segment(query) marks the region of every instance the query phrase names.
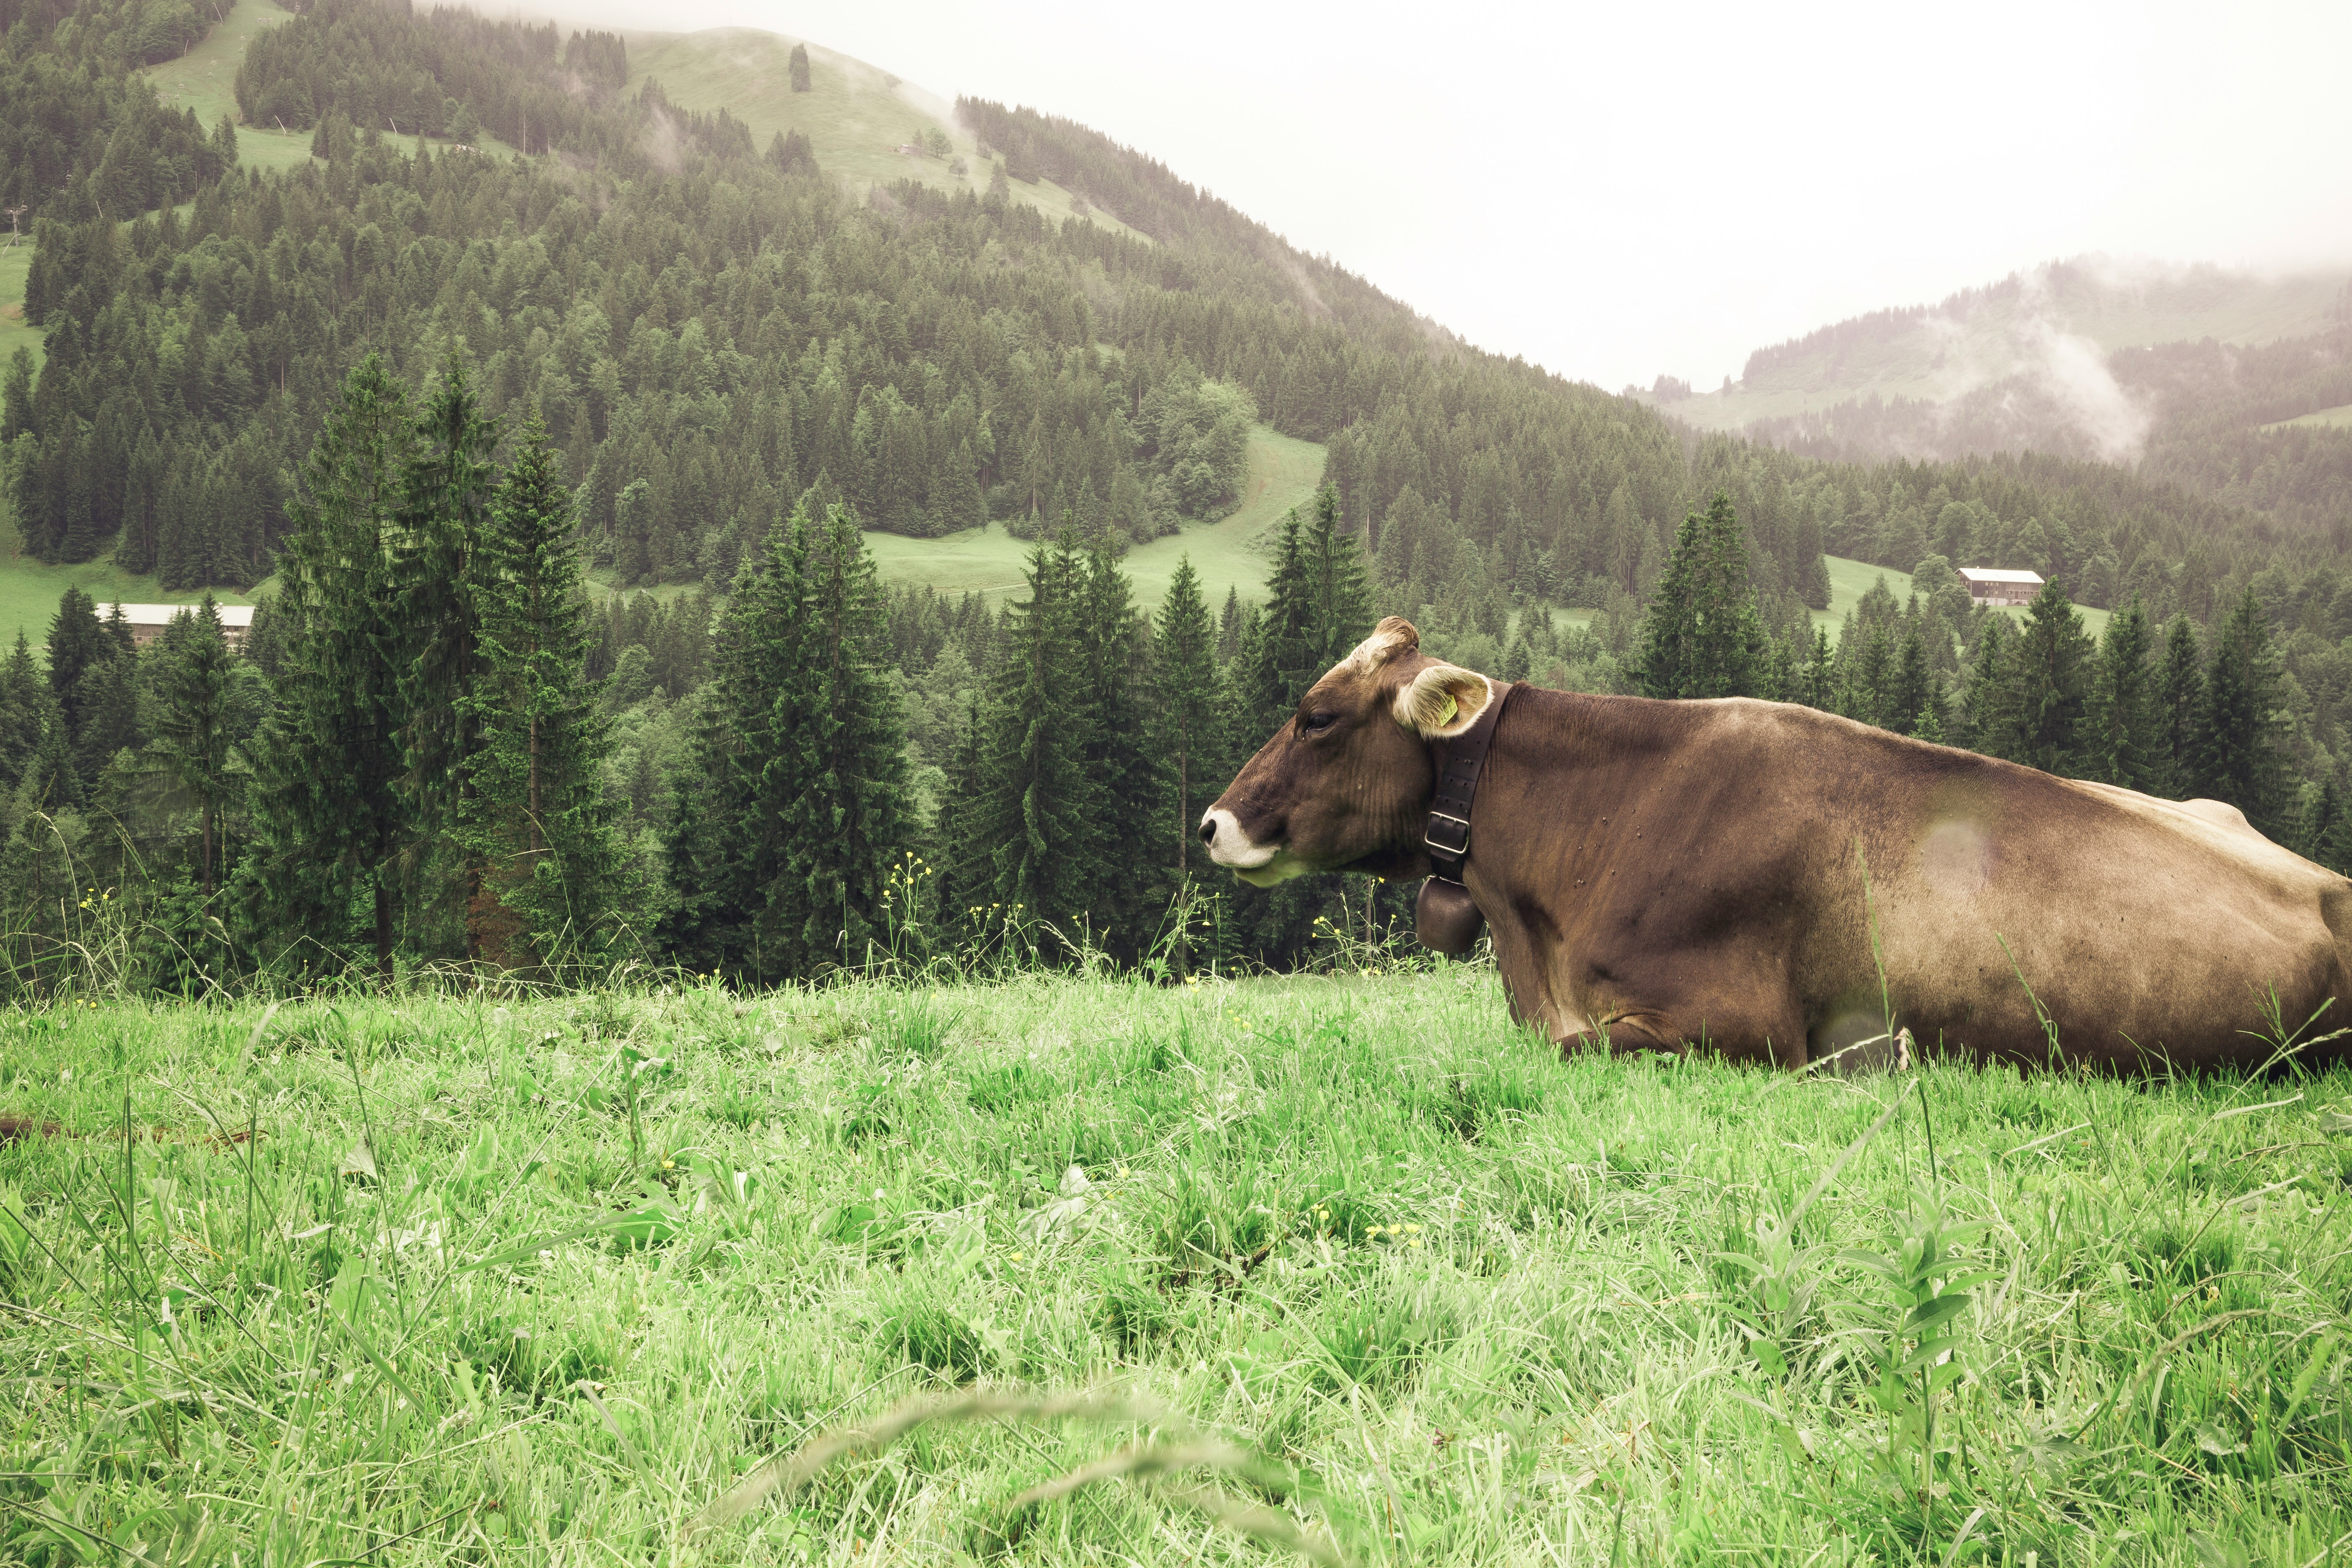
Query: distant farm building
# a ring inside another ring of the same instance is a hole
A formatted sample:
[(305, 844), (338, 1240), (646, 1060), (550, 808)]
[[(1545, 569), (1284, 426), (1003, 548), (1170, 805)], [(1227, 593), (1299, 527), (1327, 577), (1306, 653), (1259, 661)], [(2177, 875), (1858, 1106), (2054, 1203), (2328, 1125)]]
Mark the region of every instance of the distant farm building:
[(1960, 568), (1958, 574), (1969, 586), (1972, 600), (1975, 604), (2000, 606), (2029, 605), (2045, 582), (2042, 575), (2032, 571), (1970, 568)]
[[(101, 623), (110, 619), (118, 607), (130, 626), (135, 646), (143, 647), (161, 637), (174, 616), (193, 612), (197, 606), (186, 605), (135, 604), (100, 604), (95, 607)], [(225, 639), (231, 647), (240, 645), (250, 627), (255, 612), (253, 606), (216, 605)]]

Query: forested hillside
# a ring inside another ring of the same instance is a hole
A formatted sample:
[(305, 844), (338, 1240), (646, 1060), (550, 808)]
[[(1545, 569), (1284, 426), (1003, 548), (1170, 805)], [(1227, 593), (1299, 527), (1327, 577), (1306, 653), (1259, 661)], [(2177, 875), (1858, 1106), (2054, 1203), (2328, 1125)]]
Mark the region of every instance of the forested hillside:
[[(231, 165), (233, 126), (203, 134), (218, 165), (182, 174), (190, 123), (142, 104), (121, 17), (28, 16), (6, 34), (5, 68), (53, 87), (41, 125), (108, 124), (110, 150), (37, 201), (25, 309), (47, 342), (0, 374), (0, 472), (26, 551), (46, 563), (110, 558), (178, 590), (285, 579), (238, 658), (198, 624), (141, 652), (69, 599), (47, 643), (0, 678), (0, 784), (11, 790), (13, 898), (96, 877), (205, 939), (206, 973), (433, 959), (525, 965), (627, 948), (773, 979), (899, 941), (918, 908), (930, 942), (1048, 944), (1088, 930), (1115, 956), (1301, 957), (1330, 907), (1321, 882), (1200, 904), (1175, 948), (1160, 910), (1188, 895), (1190, 824), (1233, 764), (1382, 610), (1413, 615), (1433, 646), (1498, 672), (1616, 690), (1654, 680), (1680, 520), (1723, 496), (1710, 549), (1733, 552), (1752, 607), (1751, 688), (1911, 730), (1927, 715), (1993, 737), (2002, 632), (1951, 597), (1950, 564), (1990, 558), (2039, 568), (2092, 604), (2193, 629), (2254, 605), (2282, 719), (2275, 755), (2313, 784), (2334, 777), (2352, 614), (2326, 519), (2242, 508), (2098, 461), (2041, 457), (1861, 464), (1687, 432), (1641, 404), (1476, 350), (1150, 161), (1069, 121), (970, 99), (957, 111), (987, 173), (964, 188), (841, 182), (795, 134), (759, 143), (728, 107), (681, 109), (614, 37), (372, 0), (323, 0), (257, 37), (236, 81), (246, 113), (309, 128), (316, 158), (284, 173)], [(1230, 510), (1255, 423), (1324, 447), (1325, 499), (1265, 541), (1264, 592), (1207, 603), (1186, 571), (1148, 616), (1118, 564), (1125, 550)], [(1013, 604), (881, 590), (860, 534), (921, 542), (998, 528), (1034, 547)], [(1838, 647), (1814, 637), (1805, 607), (1828, 604), (1824, 551), (1918, 573), (1919, 603), (1868, 602)], [(508, 725), (526, 710), (569, 737), (562, 837), (536, 797), (518, 806)], [(555, 614), (590, 590), (548, 555), (552, 529), (607, 583), (664, 591)], [(53, 909), (18, 952), (48, 976), (72, 946)], [(538, 589), (520, 666), (509, 579), (525, 560)], [(1034, 180), (1086, 204), (1057, 223), (1013, 193)], [(854, 821), (852, 862), (810, 843)], [(508, 158), (450, 142), (471, 132), (523, 151)], [(831, 686), (784, 694), (815, 658)], [(150, 983), (190, 971), (149, 952)]]
[(2094, 266), (2053, 266), (1927, 307), (1874, 312), (1750, 354), (1740, 382), (1704, 396), (1664, 379), (1646, 397), (1675, 418), (1711, 430), (1733, 430), (1797, 453), (1841, 461), (1950, 460), (2020, 453), (2116, 464), (2146, 479), (2265, 517), (2284, 538), (2316, 536), (2331, 554), (2352, 544), (2352, 430), (2330, 414), (2352, 403), (2352, 282), (2336, 274), (2265, 280), (2208, 269), (2137, 279)]

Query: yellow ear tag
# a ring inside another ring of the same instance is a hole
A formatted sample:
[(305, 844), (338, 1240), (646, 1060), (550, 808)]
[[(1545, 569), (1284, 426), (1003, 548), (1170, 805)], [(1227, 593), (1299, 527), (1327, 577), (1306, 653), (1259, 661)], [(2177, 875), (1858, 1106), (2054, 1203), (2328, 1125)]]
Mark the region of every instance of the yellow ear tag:
[(1452, 724), (1459, 710), (1459, 703), (1451, 692), (1446, 694), (1444, 710), (1437, 723), (1437, 727), (1441, 728)]

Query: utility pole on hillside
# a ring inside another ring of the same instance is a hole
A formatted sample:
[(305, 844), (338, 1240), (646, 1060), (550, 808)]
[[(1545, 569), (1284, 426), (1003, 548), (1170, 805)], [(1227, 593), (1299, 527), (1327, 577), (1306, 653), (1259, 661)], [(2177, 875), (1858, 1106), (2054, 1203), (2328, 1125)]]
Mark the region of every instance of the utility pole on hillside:
[(12, 248), (16, 243), (18, 236), (18, 223), (21, 216), (28, 210), (28, 205), (20, 205), (4, 209), (11, 223), (11, 237), (9, 244)]

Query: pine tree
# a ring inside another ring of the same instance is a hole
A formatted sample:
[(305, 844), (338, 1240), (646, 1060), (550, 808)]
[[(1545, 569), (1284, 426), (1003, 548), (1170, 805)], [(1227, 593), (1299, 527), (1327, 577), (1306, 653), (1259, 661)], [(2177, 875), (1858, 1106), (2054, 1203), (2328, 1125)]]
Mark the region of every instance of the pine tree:
[(2157, 708), (2158, 673), (2152, 661), (2155, 633), (2140, 597), (2135, 594), (2124, 608), (2110, 616), (2092, 674), (2085, 720), (2084, 765), (2088, 777), (2154, 794), (2164, 772), (2159, 713)]
[(1934, 678), (1929, 668), (1923, 632), (1917, 616), (1907, 617), (1892, 676), (1882, 721), (1885, 727), (1902, 734), (1916, 734), (1921, 718), (1929, 706)]
[(1070, 930), (1094, 881), (1090, 858), (1099, 791), (1082, 765), (1090, 736), (1069, 717), (1070, 699), (1085, 686), (1078, 640), (1081, 563), (1067, 542), (1034, 550), (1027, 571), (1029, 599), (1009, 606), (992, 679), (979, 795), (967, 812), (966, 839), (987, 855), (990, 902), (1018, 927), (1046, 921)]
[(528, 423), (468, 550), (470, 610), (478, 616), (478, 644), (467, 656), (479, 661), (457, 700), (468, 734), (454, 826), (470, 862), (482, 868), (466, 911), (470, 949), (504, 967), (593, 955), (605, 948), (620, 902), (621, 849), (600, 782), (611, 724), (584, 668), (594, 633), (585, 602), (569, 493), (561, 482), (560, 460), (536, 417)]
[(1659, 698), (1709, 698), (1755, 695), (1762, 665), (1764, 637), (1740, 530), (1727, 493), (1717, 491), (1705, 514), (1687, 512), (1650, 603), (1635, 662), (1636, 679), (1643, 695)]
[(1248, 718), (1246, 729), (1255, 743), (1289, 717), (1306, 689), (1299, 677), (1311, 662), (1319, 638), (1312, 624), (1312, 596), (1308, 584), (1309, 569), (1300, 520), (1295, 509), (1286, 514), (1277, 537), (1265, 599), (1248, 646), (1236, 650), (1240, 662), (1235, 694)]
[(1192, 848), (1201, 814), (1223, 787), (1229, 750), (1223, 730), (1222, 679), (1216, 658), (1216, 630), (1199, 588), (1198, 577), (1187, 554), (1181, 558), (1158, 616), (1151, 658), (1153, 747), (1165, 764), (1172, 823), (1163, 815), (1160, 834), (1174, 833), (1172, 862), (1180, 880), (1190, 875)]
[(314, 942), (337, 950), (343, 914), (355, 892), (373, 904), (373, 942), (378, 975), (390, 981), (400, 920), (400, 883), (395, 858), (410, 837), (402, 696), (414, 657), (402, 621), (396, 562), (415, 432), (405, 389), (372, 353), (348, 374), (306, 466), (301, 489), (289, 509), (295, 525), (280, 558), (279, 608), (287, 622), (272, 731), (257, 747), (262, 771), (254, 816), (263, 857), (246, 900), (247, 918), (271, 958)]
[(64, 721), (68, 744), (80, 734), (83, 721), (81, 679), (92, 666), (120, 655), (121, 649), (99, 617), (93, 599), (78, 587), (68, 586), (64, 592), (47, 639), (48, 674), (51, 693)]
[(1845, 662), (1844, 689), (1841, 695), (1840, 712), (1863, 722), (1893, 729), (1890, 715), (1896, 657), (1886, 621), (1873, 619), (1855, 624), (1851, 619), (1841, 643), (1841, 653), (1850, 647), (1853, 650)]
[(1082, 686), (1070, 717), (1087, 731), (1083, 763), (1098, 795), (1084, 908), (1093, 927), (1113, 955), (1129, 963), (1140, 958), (1149, 919), (1169, 890), (1152, 858), (1137, 863), (1137, 847), (1150, 843), (1165, 791), (1160, 762), (1147, 743), (1139, 679), (1146, 626), (1133, 608), (1130, 585), (1110, 552), (1108, 534), (1098, 534), (1082, 564), (1078, 614)]
[(20, 626), (13, 650), (0, 668), (0, 791), (14, 791), (41, 742), (46, 714), (53, 703), (44, 675), (33, 656), (26, 633)]
[(2195, 629), (2185, 614), (2178, 614), (2168, 626), (2159, 678), (2155, 751), (2151, 767), (2151, 791), (2169, 798), (2188, 798), (2200, 788), (2197, 746), (2197, 724), (2206, 702), (2202, 657)]
[(2032, 601), (2006, 675), (2016, 720), (2013, 759), (2052, 773), (2072, 773), (2075, 766), (2091, 678), (2094, 646), (2084, 629), (2083, 619), (2055, 579), (2046, 583)]
[(2013, 759), (2018, 747), (2018, 721), (2011, 680), (2011, 650), (2018, 637), (2008, 616), (1997, 614), (1983, 625), (1965, 695), (1966, 721), (1956, 741), (1984, 755)]
[(2339, 770), (2326, 773), (2308, 793), (2299, 816), (2293, 847), (2308, 859), (2341, 871), (2341, 868), (2331, 864), (2329, 857), (2338, 834), (2338, 821), (2344, 815)]
[(786, 864), (783, 823), (802, 790), (801, 749), (791, 738), (801, 729), (809, 676), (801, 644), (804, 627), (805, 510), (772, 523), (758, 552), (740, 569), (727, 609), (715, 623), (709, 679), (698, 695), (689, 765), (677, 782), (665, 842), (670, 881), (679, 901), (666, 923), (667, 944), (682, 959), (760, 984), (782, 976), (785, 910), (772, 909), (772, 896)]
[[(401, 677), (406, 777), (419, 864), (435, 862), (444, 843), (459, 836), (464, 795), (485, 717), (473, 702), (482, 669), (480, 611), (476, 602), (480, 545), (496, 475), (492, 455), (498, 437), (495, 423), (484, 416), (461, 358), (453, 353), (415, 425), (415, 449), (404, 475), (404, 500), (394, 563), (399, 622), (414, 647)], [(459, 880), (468, 907), (479, 895), (480, 868), (468, 865)]]
[(788, 59), (788, 72), (790, 89), (794, 92), (809, 92), (813, 87), (810, 58), (804, 43), (795, 43)]
[(2284, 816), (2288, 808), (2286, 768), (2279, 709), (2283, 670), (2261, 603), (2249, 584), (2216, 634), (2206, 673), (2205, 699), (2196, 728), (2199, 791), (2239, 807), (2256, 829), (2275, 838), (2284, 831)]
[(135, 658), (119, 651), (89, 666), (76, 685), (76, 705), (80, 714), (79, 732), (72, 737), (73, 762), (87, 789), (94, 789), (102, 773), (121, 751), (140, 744), (139, 709)]
[(901, 703), (890, 677), (891, 647), (879, 579), (850, 512), (837, 506), (821, 521), (795, 518), (802, 558), (801, 697), (792, 707), (798, 722), (776, 739), (797, 751), (791, 770), (800, 787), (783, 805), (782, 874), (770, 894), (768, 919), (778, 934), (777, 965), (795, 977), (817, 973), (824, 964), (856, 965), (887, 930), (889, 873), (912, 838)]
[(197, 875), (201, 896), (209, 903), (215, 887), (220, 861), (219, 826), (223, 815), (239, 794), (243, 776), (236, 745), (255, 719), (250, 687), (237, 679), (235, 656), (227, 647), (215, 603), (209, 594), (194, 612), (176, 619), (159, 644), (152, 679), (153, 735), (140, 759), (141, 770), (165, 782), (178, 797), (193, 805), (198, 816)]
[(1313, 517), (1303, 536), (1309, 636), (1306, 639), (1304, 662), (1291, 674), (1300, 696), (1371, 633), (1375, 622), (1369, 577), (1358, 539), (1343, 529), (1338, 489), (1327, 481), (1317, 493)]

